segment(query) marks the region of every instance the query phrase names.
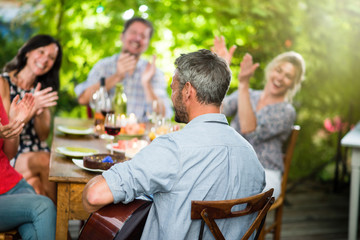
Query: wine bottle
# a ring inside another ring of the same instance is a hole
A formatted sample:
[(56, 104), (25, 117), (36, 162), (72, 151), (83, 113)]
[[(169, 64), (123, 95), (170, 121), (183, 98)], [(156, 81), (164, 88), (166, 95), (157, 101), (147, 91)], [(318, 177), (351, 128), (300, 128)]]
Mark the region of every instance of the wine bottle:
[(106, 102), (108, 98), (108, 94), (105, 87), (105, 79), (103, 76), (100, 80), (100, 87), (98, 91), (96, 92), (97, 96), (95, 106), (95, 135), (99, 136), (105, 132), (104, 127), (104, 122), (105, 116), (103, 116), (102, 111), (104, 109), (105, 109)]
[(123, 88), (123, 86), (121, 83), (117, 83), (116, 85), (114, 98), (113, 99), (113, 103), (114, 109), (116, 114), (121, 114), (126, 115), (127, 111), (127, 98)]

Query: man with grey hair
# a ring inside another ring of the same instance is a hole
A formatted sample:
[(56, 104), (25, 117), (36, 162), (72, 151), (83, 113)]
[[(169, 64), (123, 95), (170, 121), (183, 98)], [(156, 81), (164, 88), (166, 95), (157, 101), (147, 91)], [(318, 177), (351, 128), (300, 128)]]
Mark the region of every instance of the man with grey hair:
[[(175, 120), (187, 124), (182, 130), (158, 137), (147, 147), (142, 150), (130, 161), (114, 165), (111, 169), (90, 180), (83, 191), (83, 204), (86, 211), (93, 212), (110, 203), (129, 203), (142, 194), (153, 195), (153, 202), (142, 235), (142, 239), (196, 239), (199, 233), (200, 221), (190, 219), (191, 200), (220, 200), (242, 198), (261, 193), (265, 184), (264, 171), (251, 145), (229, 126), (225, 116), (220, 113), (220, 106), (229, 86), (231, 78), (231, 72), (226, 62), (215, 54), (207, 50), (198, 51), (182, 55), (175, 60), (176, 68), (171, 85), (172, 93), (171, 97), (175, 110)], [(255, 216), (245, 216), (239, 219), (220, 220), (218, 225), (225, 235), (225, 239), (240, 239), (252, 222)], [(209, 239), (211, 232), (205, 228), (204, 239)]]

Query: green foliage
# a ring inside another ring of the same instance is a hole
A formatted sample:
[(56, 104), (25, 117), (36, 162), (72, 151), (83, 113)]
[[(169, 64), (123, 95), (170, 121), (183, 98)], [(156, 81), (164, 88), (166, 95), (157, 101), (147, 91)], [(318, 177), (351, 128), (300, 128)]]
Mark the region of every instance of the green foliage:
[[(229, 92), (234, 91), (237, 87), (236, 77), (242, 57), (248, 51), (260, 66), (251, 82), (252, 88), (261, 89), (264, 85), (264, 68), (273, 57), (284, 51), (294, 50), (302, 54), (307, 64), (306, 80), (294, 102), (298, 115), (297, 122), (302, 128), (295, 153), (291, 174), (291, 178), (299, 178), (308, 174), (314, 169), (332, 158), (335, 152), (335, 147), (330, 135), (322, 134), (324, 119), (338, 115), (353, 124), (360, 119), (360, 80), (360, 69), (357, 65), (360, 61), (359, 41), (360, 37), (360, 4), (358, 0), (321, 0), (317, 1), (307, 0), (270, 0), (266, 1), (256, 0), (165, 0), (161, 1), (129, 0), (120, 1), (114, 0), (96, 1), (42, 0), (34, 3), (35, 11), (26, 18), (22, 16), (14, 21), (28, 22), (36, 32), (52, 34), (60, 40), (64, 51), (63, 64), (61, 72), (61, 88), (57, 114), (62, 116), (85, 117), (85, 108), (77, 105), (73, 89), (76, 84), (85, 80), (91, 68), (99, 59), (119, 52), (121, 45), (120, 36), (124, 21), (123, 17), (132, 8), (134, 15), (148, 17), (156, 29), (151, 44), (145, 55), (147, 59), (153, 54), (157, 54), (157, 64), (166, 74), (169, 85), (174, 67), (173, 62), (180, 53), (212, 47), (214, 35), (225, 35), (228, 46), (237, 45), (231, 66), (233, 78)], [(20, 43), (8, 42), (2, 45), (10, 50), (4, 56), (13, 53)], [(144, 11), (139, 10), (142, 5), (149, 7)], [(100, 3), (104, 11), (97, 13)]]
[(15, 56), (18, 50), (23, 44), (29, 36), (31, 32), (31, 31), (28, 25), (26, 25), (10, 24), (0, 18), (0, 30), (2, 34), (0, 36), (0, 68), (1, 68), (9, 61)]

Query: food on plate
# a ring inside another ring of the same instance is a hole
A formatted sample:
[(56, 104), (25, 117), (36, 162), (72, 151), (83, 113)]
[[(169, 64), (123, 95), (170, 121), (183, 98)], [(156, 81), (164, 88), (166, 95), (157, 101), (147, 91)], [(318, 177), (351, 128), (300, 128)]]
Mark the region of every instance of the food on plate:
[(145, 132), (145, 124), (143, 123), (129, 123), (122, 127), (120, 133), (121, 134), (126, 134), (131, 135), (144, 134)]
[(152, 141), (158, 136), (166, 134), (171, 132), (178, 131), (181, 129), (180, 125), (176, 124), (172, 125), (161, 125), (157, 127), (152, 127), (148, 134), (150, 141)]
[(114, 163), (114, 160), (110, 157), (112, 156), (107, 156), (101, 161), (104, 163)]
[(170, 129), (170, 126), (168, 125), (162, 125), (156, 128), (156, 134), (159, 135), (163, 135), (169, 133)]
[(83, 163), (84, 167), (92, 169), (99, 169), (106, 170), (108, 169), (115, 164), (129, 160), (131, 158), (126, 157), (124, 153), (121, 153), (117, 154), (97, 154), (83, 157)]
[(148, 136), (151, 142), (152, 141), (156, 138), (156, 136), (155, 132), (151, 131), (151, 133), (150, 131)]
[(118, 140), (118, 143), (113, 145), (113, 148), (116, 150), (124, 151), (126, 156), (131, 157), (132, 157), (143, 148), (148, 145), (148, 142), (144, 140), (139, 140), (138, 138), (134, 138), (130, 140)]

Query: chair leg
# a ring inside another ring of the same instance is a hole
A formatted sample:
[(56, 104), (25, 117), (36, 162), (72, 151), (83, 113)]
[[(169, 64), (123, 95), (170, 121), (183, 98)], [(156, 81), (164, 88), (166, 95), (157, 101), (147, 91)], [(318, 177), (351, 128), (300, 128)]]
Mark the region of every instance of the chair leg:
[(264, 240), (265, 239), (266, 225), (266, 224), (265, 221), (262, 229), (258, 238), (258, 240)]
[(283, 205), (282, 205), (277, 208), (279, 209), (276, 209), (275, 213), (275, 217), (276, 225), (274, 231), (273, 239), (276, 240), (280, 240), (281, 231), (282, 221), (283, 209)]

